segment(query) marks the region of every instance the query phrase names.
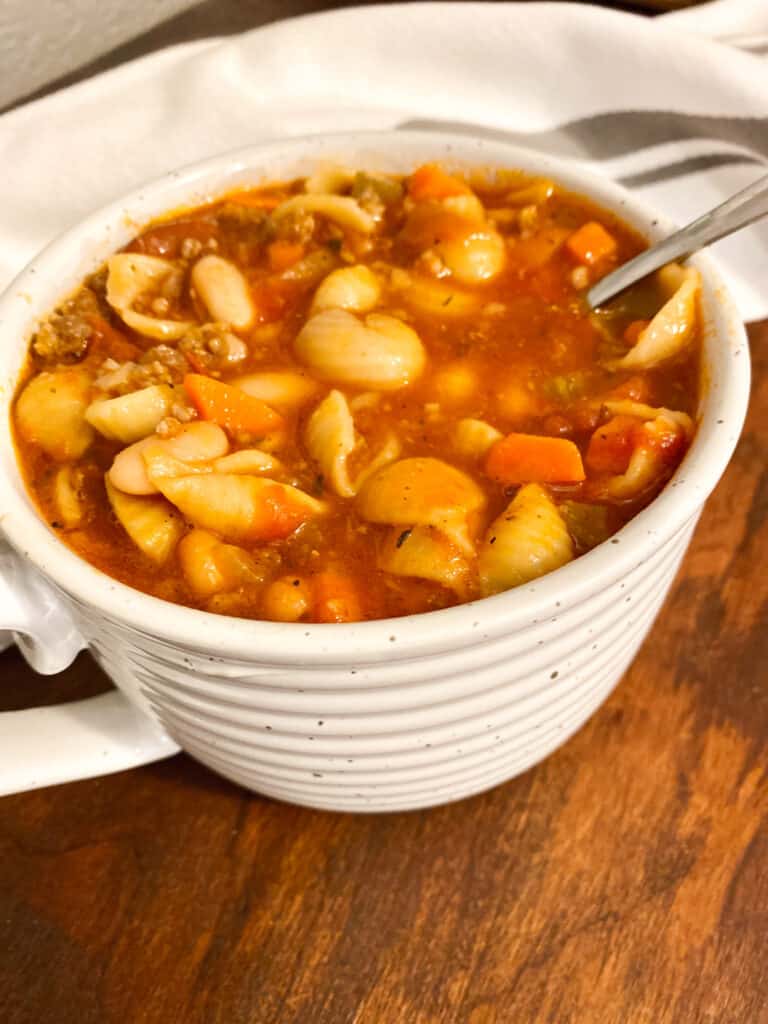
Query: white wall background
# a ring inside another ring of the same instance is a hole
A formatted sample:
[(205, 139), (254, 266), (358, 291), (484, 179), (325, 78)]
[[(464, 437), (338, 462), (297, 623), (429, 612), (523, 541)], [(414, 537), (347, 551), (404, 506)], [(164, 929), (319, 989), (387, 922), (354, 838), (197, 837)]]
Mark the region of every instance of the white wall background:
[(197, 0), (0, 0), (0, 108), (88, 62), (183, 10), (194, 6)]

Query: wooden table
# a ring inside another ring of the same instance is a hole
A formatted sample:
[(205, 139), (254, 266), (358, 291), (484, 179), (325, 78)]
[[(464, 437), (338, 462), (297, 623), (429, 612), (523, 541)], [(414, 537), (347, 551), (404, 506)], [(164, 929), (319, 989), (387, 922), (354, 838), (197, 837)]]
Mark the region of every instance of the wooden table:
[[(0, 1021), (4, 1024), (576, 1024), (759, 1024), (768, 1020), (768, 685), (768, 463), (768, 326), (751, 328), (755, 376), (750, 417), (736, 457), (709, 504), (673, 591), (644, 649), (613, 696), (576, 737), (540, 767), (485, 795), (427, 812), (361, 818), (313, 812), (262, 800), (220, 780), (184, 756), (132, 772), (0, 800)], [(59, 677), (43, 681), (11, 651), (0, 658), (0, 707), (14, 708), (97, 693), (106, 683), (86, 655)]]

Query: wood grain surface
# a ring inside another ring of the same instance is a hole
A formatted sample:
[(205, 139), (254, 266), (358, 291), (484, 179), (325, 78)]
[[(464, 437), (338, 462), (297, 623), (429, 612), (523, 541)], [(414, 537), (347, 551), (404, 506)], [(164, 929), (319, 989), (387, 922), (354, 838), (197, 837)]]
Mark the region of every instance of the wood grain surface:
[[(644, 649), (613, 696), (577, 736), (541, 766), (485, 795), (427, 812), (361, 818), (313, 812), (262, 800), (218, 779), (186, 757), (106, 778), (0, 800), (0, 1021), (4, 1024), (472, 1024), (700, 1024), (758, 1024), (768, 1021), (768, 672), (768, 465), (768, 327), (767, 323), (751, 329), (755, 376), (750, 417), (736, 456), (707, 509), (670, 598)], [(42, 681), (11, 651), (1, 659), (0, 707), (13, 708), (95, 693), (106, 683), (85, 655), (62, 676)]]

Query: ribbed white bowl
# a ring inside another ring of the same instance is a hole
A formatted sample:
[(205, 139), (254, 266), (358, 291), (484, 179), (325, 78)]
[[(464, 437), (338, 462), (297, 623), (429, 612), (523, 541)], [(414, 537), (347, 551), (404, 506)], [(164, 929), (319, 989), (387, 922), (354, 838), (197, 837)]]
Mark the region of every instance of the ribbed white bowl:
[[(748, 390), (748, 363), (742, 326), (709, 259), (697, 259), (704, 278), (705, 365), (709, 374), (697, 439), (670, 487), (609, 543), (533, 585), (483, 601), (423, 616), (344, 626), (286, 625), (228, 619), (169, 605), (118, 584), (77, 559), (34, 515), (19, 480), (6, 437), (2, 469), (10, 499), (1, 527), (17, 551), (41, 571), (58, 589), (59, 606), (117, 686), (182, 748), (223, 776), (266, 795), (319, 808), (368, 811), (419, 808), (460, 798), (502, 782), (538, 762), (577, 730), (607, 696), (633, 658), (667, 593), (704, 501), (728, 462), (743, 420)], [(15, 379), (31, 323), (141, 224), (166, 209), (203, 199), (227, 187), (306, 173), (320, 156), (359, 166), (404, 172), (426, 159), (516, 167), (544, 173), (597, 200), (654, 237), (667, 228), (622, 191), (573, 168), (497, 142), (424, 133), (389, 133), (282, 142), (230, 155), (166, 178), (94, 217), (43, 254), (0, 305), (0, 338), (5, 355), (5, 402)], [(36, 643), (50, 650), (55, 640), (43, 630)], [(26, 645), (34, 664), (37, 649)]]

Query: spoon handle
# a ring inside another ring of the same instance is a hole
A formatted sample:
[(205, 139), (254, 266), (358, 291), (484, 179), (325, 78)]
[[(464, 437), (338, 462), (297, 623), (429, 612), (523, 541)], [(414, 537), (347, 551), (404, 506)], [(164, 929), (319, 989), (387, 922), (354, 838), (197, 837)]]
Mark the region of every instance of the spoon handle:
[(768, 214), (768, 173), (718, 206), (621, 266), (594, 285), (586, 294), (586, 301), (593, 310), (641, 279), (669, 262), (691, 254)]

